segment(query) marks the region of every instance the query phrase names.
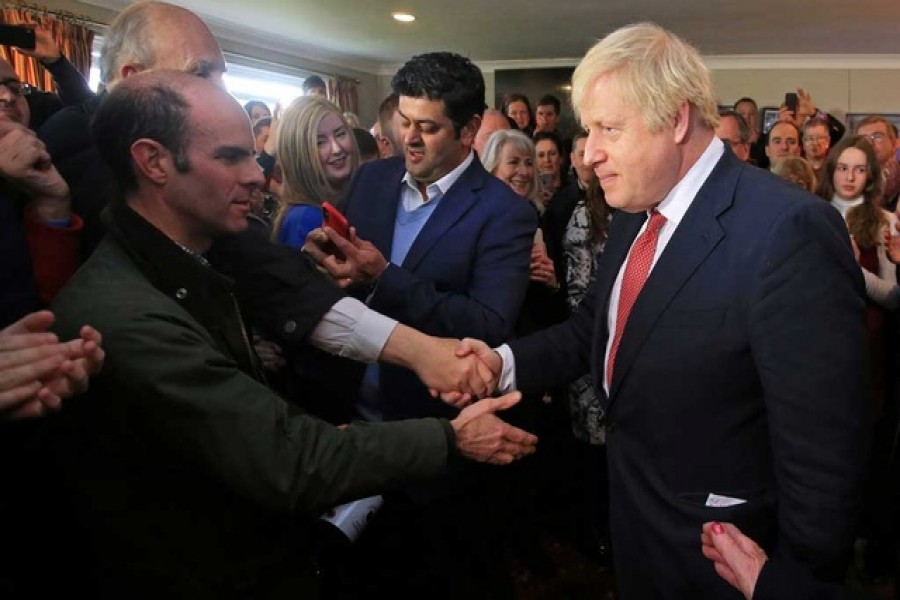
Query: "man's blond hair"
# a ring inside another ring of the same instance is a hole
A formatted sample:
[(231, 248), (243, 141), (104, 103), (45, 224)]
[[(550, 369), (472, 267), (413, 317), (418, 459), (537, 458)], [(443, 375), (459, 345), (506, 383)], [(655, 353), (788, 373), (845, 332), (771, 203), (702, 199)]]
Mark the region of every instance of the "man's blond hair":
[(574, 71), (572, 82), (572, 104), (578, 117), (590, 95), (591, 88), (602, 75), (615, 74), (626, 103), (638, 108), (650, 132), (658, 132), (674, 117), (683, 102), (687, 102), (694, 107), (701, 122), (711, 130), (718, 125), (717, 107), (713, 94), (709, 73), (697, 50), (676, 35), (652, 23), (639, 23), (620, 28), (605, 37), (590, 49)]

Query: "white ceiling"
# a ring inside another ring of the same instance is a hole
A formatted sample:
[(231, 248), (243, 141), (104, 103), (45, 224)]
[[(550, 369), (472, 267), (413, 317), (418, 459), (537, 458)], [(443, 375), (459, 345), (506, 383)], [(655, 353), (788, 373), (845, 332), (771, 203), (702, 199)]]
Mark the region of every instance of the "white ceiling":
[[(900, 0), (622, 0), (170, 0), (199, 14), (219, 37), (371, 72), (402, 62), (414, 54), (435, 50), (452, 50), (479, 62), (566, 59), (579, 58), (594, 41), (618, 26), (637, 21), (653, 20), (685, 37), (707, 55), (900, 54)], [(118, 10), (131, 3), (127, 0), (79, 0), (83, 3)], [(408, 26), (394, 21), (389, 14), (396, 11), (411, 12), (418, 19)]]

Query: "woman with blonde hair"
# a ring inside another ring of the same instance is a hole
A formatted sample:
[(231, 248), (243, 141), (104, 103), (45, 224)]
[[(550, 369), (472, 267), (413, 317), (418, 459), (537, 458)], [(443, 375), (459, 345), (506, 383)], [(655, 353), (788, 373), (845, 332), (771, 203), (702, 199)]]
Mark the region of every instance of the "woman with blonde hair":
[(283, 177), (283, 186), (280, 210), (273, 227), (273, 237), (279, 242), (301, 248), (308, 233), (322, 224), (321, 204), (325, 200), (334, 205), (342, 200), (348, 190), (350, 181), (359, 166), (359, 154), (352, 130), (339, 108), (327, 100), (317, 96), (305, 96), (296, 99), (286, 108), (278, 123), (277, 154)]

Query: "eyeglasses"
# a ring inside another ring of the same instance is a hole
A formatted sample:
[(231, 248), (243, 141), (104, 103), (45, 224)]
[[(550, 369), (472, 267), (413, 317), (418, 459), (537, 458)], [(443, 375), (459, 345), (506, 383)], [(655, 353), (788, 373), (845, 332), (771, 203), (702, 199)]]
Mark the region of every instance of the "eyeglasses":
[(868, 139), (873, 143), (881, 142), (881, 141), (885, 140), (887, 136), (884, 133), (878, 132), (870, 134), (866, 135), (867, 134), (860, 134), (864, 137)]
[(827, 136), (808, 136), (803, 137), (803, 142), (817, 143), (826, 141), (830, 138)]
[(0, 86), (5, 87), (12, 94), (17, 97), (27, 96), (31, 94), (34, 90), (33, 86), (23, 83), (17, 79), (9, 78), (11, 79), (0, 80)]

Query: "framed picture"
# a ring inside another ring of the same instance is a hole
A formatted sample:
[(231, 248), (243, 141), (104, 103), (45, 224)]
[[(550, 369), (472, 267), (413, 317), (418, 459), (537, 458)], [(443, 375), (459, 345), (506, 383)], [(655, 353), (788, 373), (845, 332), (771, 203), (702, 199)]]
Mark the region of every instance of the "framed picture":
[(846, 116), (845, 123), (848, 132), (852, 132), (856, 130), (858, 123), (867, 117), (873, 114), (878, 114), (886, 119), (893, 124), (896, 128), (900, 128), (900, 114), (896, 113), (847, 113)]
[(762, 107), (762, 131), (765, 135), (778, 120), (780, 108), (776, 107)]

